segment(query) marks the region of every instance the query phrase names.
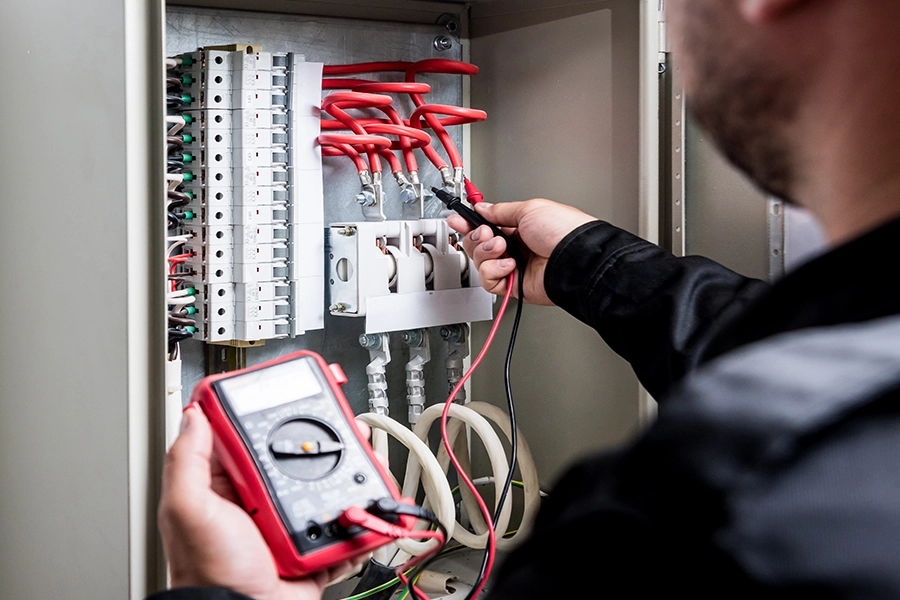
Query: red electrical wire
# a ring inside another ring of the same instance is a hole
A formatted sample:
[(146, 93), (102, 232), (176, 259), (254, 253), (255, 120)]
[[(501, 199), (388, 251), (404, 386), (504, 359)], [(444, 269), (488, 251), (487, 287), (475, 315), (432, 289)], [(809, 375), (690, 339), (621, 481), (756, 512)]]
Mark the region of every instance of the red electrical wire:
[(496, 549), (496, 543), (493, 520), (493, 516), (470, 478), (465, 472), (451, 448), (447, 427), (450, 407), (460, 391), (485, 356), (499, 328), (506, 310), (514, 287), (515, 273), (511, 273), (507, 282), (507, 289), (490, 331), (479, 353), (463, 376), (451, 392), (445, 404), (441, 417), (441, 435), (444, 446), (459, 476), (472, 493), (478, 504), (487, 525), (488, 541), (486, 548), (488, 554), (484, 578), (479, 583), (477, 588), (468, 596), (476, 599), (487, 580), (493, 565)]
[[(187, 262), (193, 255), (189, 253), (178, 255), (167, 258), (167, 262), (171, 263), (169, 270), (169, 274), (176, 274), (176, 267), (180, 264)], [(173, 280), (170, 285), (171, 291), (176, 291), (176, 281)]]
[[(359, 153), (354, 147), (354, 144), (365, 144), (377, 148), (389, 148), (392, 143), (389, 139), (379, 136), (365, 134), (361, 135), (343, 134), (321, 134), (318, 138), (319, 143), (323, 148), (323, 153), (327, 156), (333, 156), (343, 154), (351, 158), (356, 165), (360, 173), (367, 171), (369, 167)], [(333, 153), (328, 148), (335, 148), (338, 152)], [(380, 161), (379, 163), (379, 173), (380, 171)]]
[[(420, 104), (415, 100), (417, 107), (409, 118), (411, 126), (421, 130), (423, 120), (433, 129), (443, 145), (454, 168), (463, 168), (461, 156), (455, 144), (444, 126), (434, 115), (438, 114), (457, 117), (460, 124), (474, 123), (485, 120), (488, 116), (484, 111), (448, 105), (430, 104)], [(438, 169), (447, 168), (447, 163), (435, 153), (428, 156)]]
[[(399, 141), (389, 148), (379, 147), (366, 147), (372, 172), (380, 172), (380, 162), (372, 159), (374, 152), (384, 157), (390, 162), (392, 173), (402, 173), (402, 165), (390, 149), (398, 149), (402, 151), (408, 168), (411, 172), (419, 170), (413, 154), (413, 148), (427, 148), (431, 142), (430, 135), (408, 125), (391, 105), (393, 101), (390, 97), (370, 92), (427, 92), (431, 88), (426, 84), (364, 82), (353, 91), (330, 94), (322, 101), (322, 110), (336, 119), (344, 129), (349, 129), (358, 135), (371, 134), (396, 135)], [(374, 108), (383, 111), (389, 120), (368, 120), (365, 126), (345, 112), (344, 108)], [(370, 91), (357, 91), (361, 87)], [(361, 143), (357, 140), (354, 145)]]
[(372, 62), (343, 65), (324, 65), (323, 70), (323, 76), (344, 75), (353, 75), (365, 73), (384, 72), (404, 72), (414, 63), (401, 61), (394, 61), (392, 62)]
[[(327, 96), (323, 99), (321, 109), (339, 121), (356, 134), (362, 136), (367, 135), (367, 131), (352, 117), (342, 109), (346, 108), (353, 108), (357, 109), (374, 108), (382, 106), (389, 106), (394, 101), (388, 96), (373, 94), (363, 94), (352, 92), (337, 92)], [(378, 157), (379, 152), (376, 148), (382, 144), (367, 143), (365, 149), (369, 159), (369, 167), (373, 174), (382, 172), (381, 163)]]
[[(485, 112), (446, 105), (428, 105), (420, 93), (410, 93), (410, 97), (429, 127), (433, 129), (443, 145), (454, 168), (463, 168), (461, 155), (445, 128), (443, 123), (434, 114), (452, 115), (462, 119), (458, 124), (472, 123), (484, 120), (487, 116)], [(478, 73), (478, 67), (464, 62), (442, 59), (426, 59), (415, 63), (406, 70), (406, 82), (415, 82), (417, 73), (435, 73), (461, 75), (474, 75)], [(436, 153), (428, 156), (438, 169), (446, 168), (446, 163)], [(416, 123), (417, 119), (410, 117), (410, 124), (415, 127), (419, 127)]]
[(352, 78), (323, 78), (322, 83), (322, 88), (327, 90), (338, 89), (352, 89), (361, 84), (376, 83), (375, 81)]
[[(486, 112), (445, 105), (427, 104), (422, 96), (426, 92), (416, 88), (410, 88), (402, 93), (409, 94), (417, 109), (422, 109), (418, 115), (436, 134), (447, 152), (451, 165), (455, 168), (463, 168), (462, 158), (452, 139), (446, 130), (447, 126), (472, 123), (485, 120)], [(434, 73), (458, 75), (476, 75), (479, 70), (477, 66), (459, 61), (443, 59), (426, 59), (414, 63), (397, 61), (389, 62), (374, 62), (346, 65), (326, 65), (323, 69), (323, 75), (354, 75), (377, 72), (404, 72), (407, 84), (417, 84), (416, 75), (420, 73)], [(429, 144), (421, 149), (438, 169), (444, 169), (449, 166)], [(422, 125), (411, 118), (407, 125), (422, 130)], [(329, 85), (347, 85), (328, 78)], [(325, 129), (337, 129), (326, 121), (322, 123)], [(377, 88), (353, 90), (361, 92), (375, 92)], [(380, 84), (366, 83), (359, 87)], [(437, 115), (450, 116), (442, 120)], [(367, 125), (360, 122), (356, 123), (363, 128)], [(408, 165), (410, 159), (405, 155)]]

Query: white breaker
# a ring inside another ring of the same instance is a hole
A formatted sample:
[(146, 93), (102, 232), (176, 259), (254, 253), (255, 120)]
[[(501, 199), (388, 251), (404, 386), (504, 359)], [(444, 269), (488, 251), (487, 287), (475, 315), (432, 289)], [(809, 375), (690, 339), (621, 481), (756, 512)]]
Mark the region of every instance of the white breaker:
[(408, 330), (492, 319), (493, 296), (480, 287), (477, 271), (465, 254), (451, 243), (451, 230), (444, 219), (340, 223), (330, 225), (330, 312), (334, 315), (364, 317), (366, 334)]
[(320, 261), (324, 251), (324, 226), (321, 153), (316, 140), (320, 132), (320, 113), (322, 64), (305, 62), (299, 55), (206, 49), (183, 55), (182, 73), (196, 82), (185, 90), (192, 98), (183, 112), (193, 120), (183, 131), (194, 136), (183, 151), (194, 158), (184, 168), (194, 176), (183, 188), (194, 197), (185, 209), (185, 231), (193, 236), (186, 248), (195, 255), (188, 264), (196, 275), (191, 284), (197, 289), (201, 315), (197, 335), (207, 342), (252, 341), (293, 336), (324, 327), (324, 277)]

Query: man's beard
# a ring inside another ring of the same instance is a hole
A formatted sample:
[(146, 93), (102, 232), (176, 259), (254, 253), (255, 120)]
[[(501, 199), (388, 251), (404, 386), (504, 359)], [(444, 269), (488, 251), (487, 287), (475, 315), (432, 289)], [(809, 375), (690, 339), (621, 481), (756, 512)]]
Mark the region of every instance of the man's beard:
[(797, 86), (785, 74), (778, 71), (777, 65), (766, 65), (757, 57), (720, 38), (727, 29), (721, 25), (718, 11), (708, 3), (686, 0), (684, 50), (695, 71), (695, 81), (686, 98), (689, 109), (699, 125), (711, 136), (722, 153), (767, 193), (789, 202), (793, 202), (792, 194), (796, 176), (794, 159), (785, 131), (797, 113)]

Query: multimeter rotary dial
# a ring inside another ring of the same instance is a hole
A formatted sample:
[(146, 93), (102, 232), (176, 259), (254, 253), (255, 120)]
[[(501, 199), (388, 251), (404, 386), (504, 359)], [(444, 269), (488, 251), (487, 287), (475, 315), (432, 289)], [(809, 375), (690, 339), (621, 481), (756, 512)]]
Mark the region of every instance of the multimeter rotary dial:
[(341, 463), (345, 447), (337, 433), (331, 426), (317, 419), (306, 417), (299, 417), (285, 421), (273, 430), (268, 441), (268, 448), (275, 466), (289, 477), (304, 481), (314, 481), (326, 477)]

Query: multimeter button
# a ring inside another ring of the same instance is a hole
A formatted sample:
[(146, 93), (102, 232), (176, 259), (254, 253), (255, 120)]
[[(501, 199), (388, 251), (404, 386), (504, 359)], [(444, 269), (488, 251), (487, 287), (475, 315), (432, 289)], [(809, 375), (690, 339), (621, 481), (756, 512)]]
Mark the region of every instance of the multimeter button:
[(339, 385), (343, 385), (347, 383), (348, 379), (339, 364), (334, 363), (329, 365), (328, 366), (336, 380)]

